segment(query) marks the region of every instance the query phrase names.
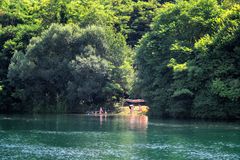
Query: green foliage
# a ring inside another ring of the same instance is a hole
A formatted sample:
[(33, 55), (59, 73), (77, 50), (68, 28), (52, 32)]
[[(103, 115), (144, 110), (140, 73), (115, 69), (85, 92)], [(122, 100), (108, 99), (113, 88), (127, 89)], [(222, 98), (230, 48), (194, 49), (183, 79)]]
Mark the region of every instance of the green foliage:
[[(216, 33), (212, 35), (211, 39), (212, 39), (211, 43), (206, 42), (202, 44), (204, 44), (208, 51), (207, 53), (201, 54), (202, 51), (197, 49), (198, 52), (200, 52), (198, 59), (194, 59), (193, 62), (198, 62), (197, 66), (202, 68), (206, 78), (204, 82), (206, 85), (202, 88), (198, 90), (203, 93), (203, 90), (205, 90), (205, 94), (200, 94), (196, 97), (195, 102), (196, 106), (198, 106), (206, 108), (207, 104), (201, 103), (202, 99), (207, 99), (210, 97), (214, 97), (214, 105), (212, 105), (215, 110), (207, 113), (214, 114), (215, 117), (222, 118), (239, 118), (240, 112), (239, 103), (239, 78), (238, 78), (240, 74), (238, 69), (239, 67), (239, 60), (240, 56), (239, 47), (240, 45), (239, 40), (240, 22), (239, 24), (240, 15), (239, 17), (240, 5), (234, 5), (221, 14), (220, 18), (222, 19), (219, 25), (219, 29)], [(198, 96), (201, 96), (200, 100), (199, 101)], [(206, 114), (209, 119), (210, 115)]]
[[(240, 6), (238, 0), (137, 0), (40, 0), (36, 1), (30, 0), (1, 0), (0, 6), (0, 112), (81, 112), (101, 104), (106, 104), (110, 106), (121, 99), (125, 95), (131, 94), (135, 98), (143, 97), (151, 107), (150, 114), (168, 117), (189, 118), (240, 118), (240, 84), (239, 80), (240, 38)], [(136, 47), (136, 54), (127, 45)], [(132, 70), (134, 65), (136, 71)], [(131, 62), (135, 58), (135, 63)]]
[(225, 10), (224, 2), (222, 6), (215, 0), (208, 0), (184, 1), (177, 1), (176, 4), (168, 3), (164, 4), (154, 22), (152, 31), (145, 35), (141, 41), (137, 51), (136, 62), (138, 66), (138, 81), (134, 87), (139, 89), (141, 94), (149, 103), (155, 113), (164, 116), (187, 118), (229, 118), (240, 118), (239, 79), (239, 62), (240, 58), (239, 41), (239, 24), (240, 20), (239, 11), (239, 5), (234, 3)]
[(123, 32), (127, 34), (127, 41), (130, 45), (134, 46), (143, 35), (149, 31), (150, 31), (150, 25), (152, 21), (152, 19), (156, 16), (157, 10), (160, 6), (160, 4), (156, 1), (152, 0), (154, 1), (138, 1), (132, 5), (132, 10), (129, 16), (131, 17), (127, 23), (127, 27), (123, 28)]
[(32, 37), (37, 36), (43, 30), (49, 27), (53, 23), (72, 23), (77, 24), (82, 27), (85, 27), (91, 25), (111, 26), (126, 36), (128, 44), (135, 45), (142, 35), (148, 31), (151, 21), (155, 14), (155, 10), (159, 7), (158, 1), (148, 1), (150, 2), (140, 1), (136, 2), (131, 0), (126, 1), (104, 0), (91, 0), (87, 1), (69, 0), (65, 1), (61, 0), (41, 0), (37, 1), (27, 0), (2, 0), (0, 8), (0, 57), (1, 66), (0, 72), (0, 76), (2, 80), (6, 78), (7, 69), (14, 50), (24, 50)]
[[(71, 0), (40, 0), (36, 1), (28, 0), (2, 0), (0, 3), (0, 75), (0, 81), (5, 84), (1, 95), (2, 103), (1, 107), (10, 109), (16, 107), (15, 100), (17, 104), (20, 102), (13, 97), (19, 97), (15, 94), (23, 95), (18, 89), (16, 92), (14, 87), (9, 86), (9, 81), (7, 76), (10, 60), (16, 50), (18, 55), (14, 56), (24, 60), (19, 60), (19, 64), (24, 63), (27, 61), (24, 57), (26, 48), (29, 43), (29, 41), (32, 37), (39, 36), (42, 31), (49, 28), (52, 23), (71, 24), (76, 24), (82, 27), (86, 27), (89, 25), (94, 25), (103, 26), (103, 28), (114, 28), (118, 31), (125, 34), (126, 37), (128, 33), (124, 31), (131, 28), (128, 24), (133, 10), (133, 6), (137, 3), (131, 0), (127, 1), (103, 0), (91, 0), (87, 1)], [(131, 61), (134, 55), (133, 52), (128, 49), (119, 49), (122, 51), (118, 51), (117, 49), (126, 46), (124, 37), (118, 35), (123, 44), (119, 44), (115, 37), (115, 34), (110, 34), (108, 42), (111, 50), (106, 58), (115, 58), (116, 63), (120, 63), (118, 65), (119, 69), (114, 69), (115, 75), (119, 80), (116, 84), (121, 83), (121, 86), (124, 87), (124, 92), (131, 89), (131, 85), (133, 81), (132, 61)], [(128, 58), (123, 58), (114, 56), (123, 51), (125, 51)], [(23, 68), (24, 72), (28, 72), (30, 68)], [(93, 39), (101, 35), (93, 35)], [(140, 37), (135, 38), (135, 44)], [(41, 63), (44, 65), (48, 65), (48, 63)], [(130, 77), (128, 71), (132, 72)], [(95, 43), (102, 43), (101, 40)], [(51, 46), (55, 43), (50, 42)], [(120, 45), (116, 47), (115, 43)], [(147, 3), (152, 4), (152, 2), (145, 2)], [(9, 99), (5, 104), (5, 100)], [(48, 53), (48, 50), (44, 51)], [(116, 89), (117, 85), (114, 85)], [(150, 23), (151, 20), (147, 21)]]
[(219, 80), (221, 79), (215, 79), (217, 80), (213, 80), (212, 87), (213, 92), (212, 90), (212, 92), (220, 96), (221, 97), (225, 97), (230, 99), (234, 101), (235, 100), (239, 99), (240, 97), (240, 84), (239, 79), (231, 79), (227, 81), (224, 81), (226, 82)]
[(81, 29), (75, 25), (68, 25), (64, 26), (55, 24), (42, 33), (41, 36), (33, 38), (27, 48), (25, 55), (21, 52), (15, 52), (9, 67), (8, 76), (12, 86), (16, 88), (14, 95), (17, 98), (21, 99), (27, 110), (31, 112), (50, 112), (66, 110), (69, 112), (82, 112), (86, 110), (86, 106), (108, 103), (112, 103), (119, 100), (114, 97), (120, 98), (123, 94), (127, 92), (128, 86), (126, 78), (121, 73), (127, 74), (132, 72), (132, 68), (126, 68), (124, 62), (132, 63), (128, 55), (130, 51), (126, 45), (123, 37), (119, 34), (115, 34), (111, 29), (92, 26), (85, 29)]
[(176, 90), (172, 96), (173, 97), (179, 97), (185, 95), (193, 96), (193, 93), (188, 89), (182, 89), (180, 90)]
[(181, 72), (187, 69), (187, 63), (186, 62), (182, 64), (177, 64), (176, 60), (173, 58), (171, 58), (168, 65), (166, 66), (173, 68), (173, 71), (176, 72)]

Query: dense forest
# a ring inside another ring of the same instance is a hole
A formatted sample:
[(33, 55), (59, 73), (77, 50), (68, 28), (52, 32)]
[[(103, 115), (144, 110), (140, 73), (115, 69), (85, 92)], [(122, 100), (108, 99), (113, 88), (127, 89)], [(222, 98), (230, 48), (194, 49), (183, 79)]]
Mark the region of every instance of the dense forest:
[(160, 117), (190, 118), (231, 119), (240, 119), (240, 5), (239, 0), (34, 0), (1, 0), (0, 5), (0, 113), (82, 113), (100, 106), (104, 106), (110, 109), (127, 97), (134, 98), (142, 98), (146, 100), (150, 108), (149, 114)]

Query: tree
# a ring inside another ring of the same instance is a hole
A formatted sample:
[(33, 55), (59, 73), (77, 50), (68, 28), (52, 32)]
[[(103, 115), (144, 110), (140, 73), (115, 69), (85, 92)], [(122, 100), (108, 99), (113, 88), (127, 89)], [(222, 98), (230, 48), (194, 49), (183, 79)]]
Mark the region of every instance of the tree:
[(118, 100), (129, 88), (127, 77), (122, 75), (122, 73), (131, 73), (131, 68), (126, 67), (126, 63), (131, 64), (131, 58), (129, 58), (130, 51), (126, 45), (123, 36), (115, 33), (109, 28), (105, 29), (93, 26), (85, 29), (79, 29), (79, 27), (74, 25), (68, 25), (64, 26), (55, 24), (42, 33), (40, 37), (33, 38), (26, 50), (26, 54), (16, 52), (13, 57), (9, 69), (8, 76), (12, 86), (16, 87), (15, 96), (21, 99), (24, 105), (26, 105), (26, 111), (41, 112), (52, 112), (59, 110), (59, 106), (64, 109), (63, 104), (68, 112), (77, 111), (85, 111), (89, 105), (101, 103), (112, 103)]
[[(176, 4), (166, 3), (160, 10), (153, 24), (152, 31), (146, 34), (140, 42), (137, 52), (136, 60), (138, 71), (138, 77), (137, 88), (141, 91), (142, 95), (149, 103), (152, 109), (152, 114), (156, 114), (166, 116), (187, 118), (192, 117), (219, 118), (228, 118), (234, 109), (221, 110), (234, 102), (229, 100), (226, 104), (216, 95), (235, 97), (238, 92), (238, 79), (227, 80), (223, 82), (217, 75), (213, 79), (209, 76), (216, 72), (220, 73), (227, 69), (231, 76), (239, 73), (236, 71), (237, 66), (230, 65), (233, 59), (238, 59), (237, 55), (232, 59), (229, 54), (213, 51), (216, 55), (212, 57), (212, 52), (206, 47), (194, 47), (204, 44), (208, 44), (212, 42), (212, 38), (219, 29), (223, 35), (220, 38), (226, 37), (233, 38), (238, 35), (234, 30), (236, 26), (232, 27), (233, 32), (229, 33), (225, 32), (221, 29), (223, 24), (225, 25), (230, 22), (224, 21), (225, 17), (220, 16), (231, 11), (223, 10), (216, 0), (201, 0), (193, 1), (189, 1), (177, 1)], [(230, 17), (236, 19), (231, 24), (236, 24), (238, 20), (238, 15), (236, 11)], [(209, 48), (215, 48), (219, 44), (224, 44), (220, 40)], [(225, 64), (220, 61), (223, 57), (230, 60)], [(234, 41), (234, 45), (238, 46), (237, 41)], [(214, 58), (217, 61), (210, 61)], [(199, 54), (199, 50), (204, 53)], [(220, 69), (215, 70), (217, 66)], [(201, 59), (200, 55), (204, 55)], [(235, 107), (235, 111), (239, 110)], [(207, 99), (210, 95), (212, 97)]]
[[(238, 68), (240, 67), (239, 61), (240, 59), (240, 43), (239, 39), (240, 25), (240, 15), (239, 13), (240, 9), (240, 5), (235, 4), (230, 8), (225, 11), (221, 16), (222, 21), (219, 22), (220, 27), (218, 31), (211, 36), (207, 36), (199, 40), (195, 45), (198, 56), (192, 60), (193, 67), (201, 69), (201, 73), (199, 76), (204, 76), (204, 78), (197, 78), (197, 84), (200, 84), (194, 100), (194, 105), (193, 112), (195, 117), (212, 118), (233, 119), (240, 118), (240, 83), (239, 79), (240, 73)], [(192, 80), (196, 77), (191, 77)]]

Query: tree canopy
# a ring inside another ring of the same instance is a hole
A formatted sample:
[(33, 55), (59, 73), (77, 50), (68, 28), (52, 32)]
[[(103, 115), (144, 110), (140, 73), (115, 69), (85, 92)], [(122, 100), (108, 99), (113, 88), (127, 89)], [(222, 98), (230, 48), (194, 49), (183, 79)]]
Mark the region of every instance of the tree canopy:
[(144, 98), (147, 99), (152, 107), (152, 114), (161, 114), (162, 116), (181, 117), (189, 118), (189, 117), (212, 118), (236, 118), (240, 116), (239, 93), (239, 62), (239, 5), (235, 4), (231, 7), (226, 9), (215, 0), (199, 0), (195, 1), (191, 0), (189, 1), (177, 1), (175, 4), (171, 3), (167, 3), (160, 9), (159, 14), (155, 19), (152, 30), (143, 37), (137, 50), (138, 81), (135, 90), (139, 90)]
[(151, 109), (150, 114), (164, 117), (189, 118), (240, 119), (240, 101), (239, 58), (240, 54), (239, 41), (240, 4), (238, 0), (35, 0), (1, 0), (0, 5), (0, 112), (82, 112), (100, 105), (112, 106), (126, 97), (144, 98)]
[[(71, 108), (65, 108), (69, 111), (81, 111), (85, 109), (83, 106), (87, 106), (100, 104), (111, 103), (115, 101), (130, 89), (130, 85), (127, 77), (132, 72), (131, 67), (131, 51), (126, 45), (124, 37), (120, 34), (116, 34), (110, 29), (104, 29), (100, 27), (92, 26), (82, 29), (75, 25), (67, 25), (65, 26), (53, 24), (50, 28), (42, 33), (41, 36), (33, 38), (27, 48), (25, 55), (22, 51), (15, 52), (9, 66), (8, 77), (12, 86), (16, 87), (15, 97), (22, 100), (26, 107), (26, 111), (30, 111), (41, 112), (41, 110), (52, 110), (59, 109), (54, 107), (46, 108), (50, 105), (57, 107), (60, 105), (66, 105)], [(35, 106), (40, 108), (31, 108)]]
[[(125, 44), (125, 40), (127, 37), (127, 44), (135, 45), (140, 37), (147, 31), (146, 29), (137, 37), (134, 36), (130, 37), (132, 32), (137, 33), (138, 28), (134, 25), (130, 26), (130, 23), (135, 23), (135, 19), (140, 24), (142, 20), (146, 26), (150, 24), (153, 12), (150, 12), (148, 19), (144, 18), (142, 19), (141, 16), (145, 16), (149, 6), (149, 10), (153, 10), (160, 6), (157, 1), (151, 1), (147, 2), (141, 1), (136, 2), (131, 0), (127, 1), (103, 0), (87, 0), (89, 1), (81, 0), (40, 0), (36, 1), (28, 0), (2, 0), (0, 3), (0, 75), (0, 84), (1, 88), (0, 95), (0, 110), (21, 110), (21, 107), (16, 107), (16, 104), (19, 104), (19, 100), (14, 97), (15, 87), (11, 85), (7, 75), (11, 58), (15, 52), (15, 57), (23, 58), (27, 47), (33, 37), (39, 36), (42, 32), (50, 27), (52, 23), (61, 24), (73, 24), (77, 25), (81, 28), (86, 28), (93, 25), (102, 27), (103, 28), (108, 28), (125, 36), (120, 38)], [(117, 66), (119, 67), (132, 69), (130, 62), (125, 61), (123, 66)], [(145, 4), (135, 9), (139, 16), (134, 16), (135, 13), (133, 8), (139, 4)], [(127, 72), (122, 72), (120, 76), (131, 77)], [(126, 79), (128, 85), (130, 84), (131, 78)], [(128, 57), (133, 58), (134, 54), (130, 54)], [(108, 58), (112, 58), (110, 54)], [(95, 36), (101, 36), (100, 34)]]

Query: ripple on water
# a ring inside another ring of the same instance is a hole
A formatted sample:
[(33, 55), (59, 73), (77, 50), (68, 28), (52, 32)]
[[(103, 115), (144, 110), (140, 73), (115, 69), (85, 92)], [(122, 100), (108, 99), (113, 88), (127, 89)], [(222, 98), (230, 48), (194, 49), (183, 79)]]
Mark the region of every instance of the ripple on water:
[(218, 143), (214, 143), (214, 145), (227, 147), (232, 148), (238, 148), (240, 151), (240, 144), (236, 144), (228, 143), (227, 144), (222, 142), (216, 142)]
[(93, 135), (97, 136), (104, 135), (108, 134), (108, 132), (104, 132), (88, 131), (50, 131), (36, 130), (32, 130), (29, 132), (37, 134), (52, 134), (57, 135), (55, 134), (66, 135)]
[[(25, 144), (17, 143), (19, 144), (14, 144), (0, 143), (0, 153), (1, 153), (0, 157), (5, 154), (5, 159), (8, 152), (8, 159), (24, 159), (24, 157), (35, 157), (41, 159), (41, 158), (64, 159), (103, 159), (108, 156), (111, 159), (123, 159), (126, 155), (126, 150), (135, 149), (136, 151), (141, 150), (156, 151), (160, 154), (164, 152), (182, 156), (183, 158), (190, 159), (239, 159), (240, 157), (239, 155), (222, 152), (220, 150), (209, 147), (205, 147), (201, 145), (189, 145), (177, 144), (173, 145), (169, 144), (161, 144), (157, 143), (151, 144), (150, 143), (144, 144), (142, 143), (138, 144), (120, 145), (115, 144), (115, 146), (106, 142), (102, 142), (94, 145), (83, 148), (75, 147), (63, 147), (49, 146), (42, 144), (33, 145), (29, 144)], [(129, 155), (128, 159), (151, 159), (151, 154), (146, 157), (138, 157), (137, 152), (135, 154)]]
[[(105, 149), (99, 147), (98, 149), (96, 148), (86, 148), (58, 147), (51, 146), (37, 145), (16, 144), (0, 144), (0, 149), (1, 147), (0, 153), (1, 153), (0, 158), (4, 158), (1, 155), (5, 155), (2, 153), (10, 153), (8, 154), (13, 156), (8, 156), (8, 158), (10, 157), (14, 159), (24, 159), (25, 155), (27, 157), (31, 157), (33, 156), (37, 158), (47, 158), (45, 157), (56, 159), (101, 159), (107, 156), (114, 158), (119, 158), (123, 157), (125, 153), (124, 150), (114, 149), (109, 148)], [(15, 154), (11, 154), (14, 150)]]
[[(220, 148), (216, 148), (216, 146), (210, 146), (196, 145), (192, 145), (174, 144), (175, 145), (169, 144), (162, 144), (156, 143), (154, 144), (135, 144), (127, 146), (125, 145), (118, 145), (121, 147), (135, 148), (139, 150), (143, 149), (147, 149), (151, 151), (151, 150), (155, 150), (159, 152), (160, 155), (161, 153), (161, 151), (168, 152), (166, 153), (171, 153), (177, 155), (181, 155), (183, 158), (188, 159), (218, 159), (231, 160), (240, 159), (240, 155), (232, 153), (227, 153), (220, 150)], [(234, 146), (237, 147), (239, 146)]]

